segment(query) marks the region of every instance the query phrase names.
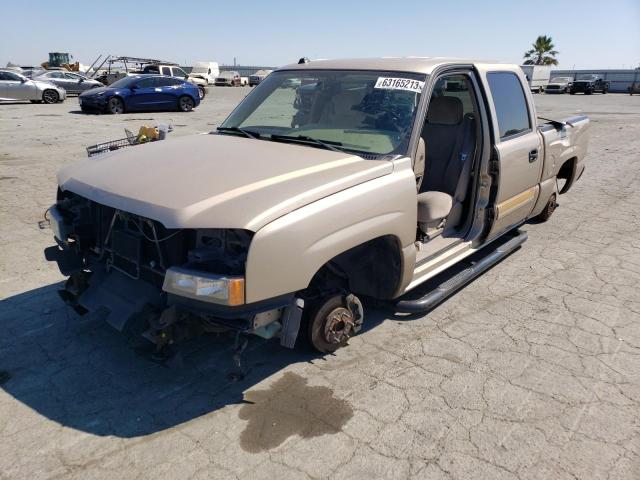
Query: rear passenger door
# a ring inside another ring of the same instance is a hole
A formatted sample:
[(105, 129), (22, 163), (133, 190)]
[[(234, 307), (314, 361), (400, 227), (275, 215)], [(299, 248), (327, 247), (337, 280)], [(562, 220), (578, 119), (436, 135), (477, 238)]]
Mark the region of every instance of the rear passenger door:
[(179, 78), (159, 77), (157, 79), (157, 90), (159, 90), (159, 101), (158, 106), (163, 109), (170, 109), (177, 108), (178, 99), (181, 92), (181, 85), (185, 82)]
[(532, 98), (522, 75), (509, 71), (487, 71), (486, 76), (493, 122), (495, 153), (497, 157), (499, 173), (498, 185), (494, 208), (494, 217), (490, 237), (497, 235), (525, 220), (531, 212), (538, 197), (543, 155), (541, 139), (537, 127), (534, 110), (529, 107)]

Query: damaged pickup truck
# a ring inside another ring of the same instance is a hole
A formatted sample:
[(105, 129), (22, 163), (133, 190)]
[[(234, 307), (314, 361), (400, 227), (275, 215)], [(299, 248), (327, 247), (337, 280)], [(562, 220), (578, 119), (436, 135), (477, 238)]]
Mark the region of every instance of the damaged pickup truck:
[[(61, 296), (79, 312), (103, 310), (109, 323), (121, 330), (130, 322), (144, 319), (146, 336), (160, 348), (197, 332), (223, 328), (278, 339), (287, 348), (304, 339), (321, 352), (331, 352), (342, 346), (363, 326), (363, 299), (381, 299), (400, 312), (425, 312), (521, 245), (527, 236), (517, 228), (533, 216), (545, 221), (554, 212), (558, 195), (566, 193), (583, 172), (588, 136), (588, 118), (575, 117), (560, 121), (539, 121), (525, 77), (518, 66), (436, 58), (385, 58), (301, 62), (274, 71), (239, 104), (217, 131), (109, 153), (68, 166), (59, 172), (57, 200), (49, 211), (56, 244), (45, 252), (69, 278)], [(417, 299), (405, 293), (448, 272), (454, 272)]]

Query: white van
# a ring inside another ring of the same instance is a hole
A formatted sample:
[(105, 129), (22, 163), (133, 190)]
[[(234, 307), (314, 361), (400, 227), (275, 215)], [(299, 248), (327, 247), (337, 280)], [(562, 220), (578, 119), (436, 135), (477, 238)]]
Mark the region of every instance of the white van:
[(219, 66), (217, 62), (195, 62), (195, 63), (189, 76), (190, 79), (197, 77), (204, 79), (208, 85), (214, 84), (216, 78), (220, 73)]
[(549, 82), (551, 70), (551, 66), (541, 65), (520, 65), (521, 69), (523, 70), (532, 92), (542, 93)]

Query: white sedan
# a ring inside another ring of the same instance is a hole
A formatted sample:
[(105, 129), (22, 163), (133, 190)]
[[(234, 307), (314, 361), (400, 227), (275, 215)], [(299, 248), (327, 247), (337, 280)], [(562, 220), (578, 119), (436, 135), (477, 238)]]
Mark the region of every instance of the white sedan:
[(34, 103), (38, 103), (42, 102), (51, 104), (63, 101), (66, 97), (65, 90), (50, 83), (30, 79), (16, 72), (7, 70), (0, 70), (0, 100), (28, 100)]

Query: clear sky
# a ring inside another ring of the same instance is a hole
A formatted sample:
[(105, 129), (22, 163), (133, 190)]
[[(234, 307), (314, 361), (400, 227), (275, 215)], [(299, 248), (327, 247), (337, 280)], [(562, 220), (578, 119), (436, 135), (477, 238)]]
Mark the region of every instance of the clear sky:
[(196, 61), (214, 61), (231, 65), (235, 56), (239, 64), (277, 66), (296, 61), (299, 57), (322, 58), (389, 56), (447, 56), (479, 58), (521, 63), (523, 53), (539, 34), (551, 35), (555, 43), (561, 68), (630, 68), (640, 66), (640, 0), (538, 0), (534, 1), (510, 0), (422, 0), (353, 1), (319, 0), (292, 1), (280, 0), (208, 1), (90, 0), (75, 1), (59, 0), (0, 0), (0, 16), (3, 20), (0, 47), (0, 67), (10, 61), (20, 64), (38, 64), (46, 60), (50, 51), (70, 52), (80, 62), (90, 65), (99, 53), (156, 58), (188, 65)]

